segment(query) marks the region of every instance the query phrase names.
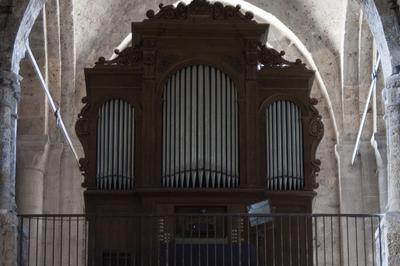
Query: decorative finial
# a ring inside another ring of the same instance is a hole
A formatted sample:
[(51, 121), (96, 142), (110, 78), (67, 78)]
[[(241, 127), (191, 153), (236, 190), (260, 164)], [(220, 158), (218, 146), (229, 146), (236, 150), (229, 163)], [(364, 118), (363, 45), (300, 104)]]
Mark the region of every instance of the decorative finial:
[(154, 17), (155, 13), (154, 10), (151, 9), (146, 12), (146, 16), (150, 19)]
[(245, 17), (249, 20), (252, 20), (254, 17), (253, 13), (248, 11), (248, 12), (245, 13)]

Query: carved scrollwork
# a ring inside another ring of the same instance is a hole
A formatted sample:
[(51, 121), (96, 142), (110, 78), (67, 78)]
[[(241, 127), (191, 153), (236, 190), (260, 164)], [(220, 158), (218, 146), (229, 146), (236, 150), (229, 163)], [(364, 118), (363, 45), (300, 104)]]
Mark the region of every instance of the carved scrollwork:
[(315, 98), (311, 98), (310, 100), (310, 104), (313, 106), (317, 105), (318, 104), (318, 100)]
[(80, 158), (79, 161), (79, 170), (80, 170), (82, 175), (84, 176), (84, 180), (81, 186), (85, 188), (88, 187), (88, 181), (89, 165), (89, 161), (85, 158)]
[(91, 134), (90, 133), (90, 131), (88, 128), (87, 123), (88, 125), (87, 120), (85, 117), (85, 116), (88, 112), (90, 108), (90, 105), (88, 97), (83, 97), (81, 102), (85, 104), (78, 115), (78, 119), (76, 124), (75, 129), (77, 136), (80, 137)]
[(321, 120), (321, 116), (314, 118), (310, 121), (309, 130), (309, 134), (312, 136), (317, 138), (318, 139), (322, 139), (324, 132), (324, 128), (323, 124)]
[(309, 124), (309, 134), (314, 137), (318, 139), (316, 140), (321, 140), (323, 136), (324, 132), (324, 127), (322, 122), (322, 118), (315, 106), (316, 105), (318, 104), (318, 100), (315, 98), (311, 98), (309, 102), (310, 103), (310, 107), (311, 113), (313, 116)]
[(320, 169), (321, 161), (319, 159), (315, 159), (311, 161), (311, 166), (312, 164), (311, 171), (311, 175), (313, 182), (312, 186), (315, 190), (316, 189), (320, 186), (319, 185), (316, 181), (316, 176), (317, 178), (319, 171), (320, 173)]
[(203, 17), (205, 16), (210, 17), (211, 14), (212, 16), (213, 10), (213, 5), (207, 1), (203, 0), (194, 0), (196, 1), (192, 1), (188, 6), (186, 10), (189, 17)]
[(169, 5), (165, 6), (162, 4), (159, 5), (160, 10), (156, 13), (152, 10), (147, 11), (146, 16), (151, 20), (185, 20), (191, 18), (201, 18), (219, 20), (237, 20), (252, 21), (254, 16), (251, 12), (247, 12), (244, 14), (239, 10), (241, 9), (240, 5), (234, 6), (227, 5), (225, 6), (219, 2), (211, 3), (205, 0), (194, 0), (188, 6), (184, 3), (179, 3), (176, 7), (173, 5)]
[(311, 113), (315, 116), (319, 116), (319, 113), (315, 106), (318, 104), (318, 100), (315, 98), (310, 98), (309, 103)]
[(285, 69), (286, 68), (298, 68), (303, 70), (307, 70), (306, 65), (299, 59), (298, 59), (294, 62), (289, 61), (283, 58), (284, 54), (285, 55), (284, 51), (279, 52), (272, 48), (267, 47), (267, 46), (260, 43), (258, 49), (258, 60), (262, 66), (262, 67), (273, 68)]
[[(89, 122), (87, 118), (87, 114), (89, 113), (91, 106), (90, 102), (88, 97), (83, 97), (81, 102), (85, 104), (81, 111), (78, 115), (78, 119), (75, 125), (75, 131), (83, 146), (84, 150), (87, 148), (88, 143), (88, 139), (90, 136)], [(89, 170), (89, 163), (87, 159), (85, 158), (80, 158), (79, 161), (79, 167), (81, 172), (84, 177), (84, 181), (82, 184), (83, 187), (87, 187), (87, 183)]]
[(151, 9), (147, 11), (146, 16), (150, 19), (186, 19), (187, 17), (187, 8), (186, 4), (182, 3), (179, 3), (177, 7), (172, 6), (174, 5), (169, 5), (165, 6), (162, 4), (159, 5), (160, 11), (156, 14), (154, 10), (151, 10)]
[(318, 104), (318, 100), (315, 98), (309, 98), (309, 104), (310, 116), (308, 126), (308, 132), (311, 137), (311, 155), (312, 153), (311, 160), (311, 181), (312, 179), (311, 185), (313, 189), (318, 188), (318, 184), (316, 181), (316, 179), (320, 170), (321, 161), (315, 158), (316, 154), (316, 150), (323, 137), (324, 133), (324, 126), (322, 122), (322, 117), (319, 113), (315, 106)]
[(101, 56), (95, 64), (96, 67), (101, 66), (125, 65), (132, 65), (139, 64), (142, 60), (143, 57), (142, 50), (137, 46), (133, 47), (129, 47), (125, 49), (122, 51), (120, 51), (116, 49), (114, 52), (118, 56), (116, 58), (111, 60), (106, 60), (103, 56), (102, 58)]
[(77, 122), (75, 128), (78, 137), (79, 137), (87, 135), (90, 135), (90, 131), (88, 127), (88, 120), (85, 118), (80, 117)]
[(213, 18), (217, 20), (218, 19), (233, 19), (246, 20), (250, 21), (252, 20), (254, 16), (251, 12), (247, 12), (244, 14), (240, 11), (241, 7), (240, 5), (236, 5), (235, 7), (229, 5), (225, 6), (221, 3), (220, 2), (216, 2), (213, 6)]
[(83, 97), (81, 100), (81, 101), (84, 105), (79, 114), (78, 113), (78, 118), (82, 118), (87, 111), (88, 113), (88, 111), (90, 107), (89, 98), (87, 97)]

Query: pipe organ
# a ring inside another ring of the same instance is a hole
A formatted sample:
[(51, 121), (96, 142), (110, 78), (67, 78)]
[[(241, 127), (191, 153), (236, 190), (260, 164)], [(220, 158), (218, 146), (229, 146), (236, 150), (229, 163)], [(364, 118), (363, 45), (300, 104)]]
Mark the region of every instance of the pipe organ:
[[(316, 107), (317, 101), (309, 96), (315, 74), (299, 60), (291, 62), (283, 58), (284, 54), (266, 46), (269, 25), (257, 23), (250, 12), (244, 12), (240, 8), (201, 0), (195, 0), (189, 4), (161, 5), (158, 12), (148, 10), (146, 20), (132, 23), (133, 40), (131, 46), (122, 51), (115, 51), (119, 56), (111, 61), (101, 57), (93, 68), (85, 69), (87, 95), (83, 99), (84, 105), (76, 123), (76, 132), (82, 144), (85, 156), (80, 161), (84, 189), (85, 209), (87, 213), (118, 215), (173, 215), (191, 212), (212, 213), (245, 213), (251, 205), (266, 201), (272, 213), (311, 213), (320, 161), (316, 157), (316, 151), (323, 135), (323, 125)], [(132, 239), (126, 239), (123, 230), (136, 230), (136, 226), (121, 227), (121, 236), (115, 244), (124, 255), (130, 247), (139, 245)], [(105, 241), (97, 243), (97, 247), (114, 243)], [(227, 238), (239, 229), (231, 228), (232, 233), (225, 233)], [(168, 239), (175, 237), (173, 232), (168, 232)], [(145, 228), (137, 225), (138, 232)]]
[(238, 113), (236, 88), (229, 76), (216, 68), (206, 65), (191, 65), (173, 74), (166, 82), (163, 92), (163, 109), (162, 164), (162, 187), (181, 188), (234, 188), (239, 186), (238, 135)]

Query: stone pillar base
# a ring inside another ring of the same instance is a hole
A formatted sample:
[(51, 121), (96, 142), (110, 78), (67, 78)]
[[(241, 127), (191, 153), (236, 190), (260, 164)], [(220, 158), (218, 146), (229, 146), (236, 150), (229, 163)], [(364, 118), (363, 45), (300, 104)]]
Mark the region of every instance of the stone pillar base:
[(400, 265), (400, 212), (387, 212), (382, 222), (383, 228), (382, 246), (383, 250), (383, 265), (388, 266), (396, 266)]
[(17, 266), (17, 243), (18, 223), (18, 219), (15, 213), (5, 210), (0, 209), (0, 266)]

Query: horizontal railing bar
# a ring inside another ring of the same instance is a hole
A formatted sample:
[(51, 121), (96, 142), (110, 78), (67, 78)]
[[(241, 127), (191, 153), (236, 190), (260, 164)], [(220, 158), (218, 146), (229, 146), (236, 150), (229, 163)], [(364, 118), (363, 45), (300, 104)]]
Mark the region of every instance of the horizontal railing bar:
[(34, 218), (41, 217), (82, 217), (86, 218), (95, 217), (125, 218), (134, 217), (158, 217), (162, 218), (167, 217), (187, 217), (191, 216), (206, 217), (212, 217), (216, 216), (223, 217), (235, 217), (239, 216), (244, 217), (304, 217), (383, 217), (385, 214), (335, 214), (313, 213), (281, 213), (259, 214), (237, 213), (183, 213), (181, 214), (167, 214), (163, 215), (155, 214), (132, 214), (126, 215), (104, 214), (18, 214), (18, 217), (24, 218), (28, 218), (30, 217)]

